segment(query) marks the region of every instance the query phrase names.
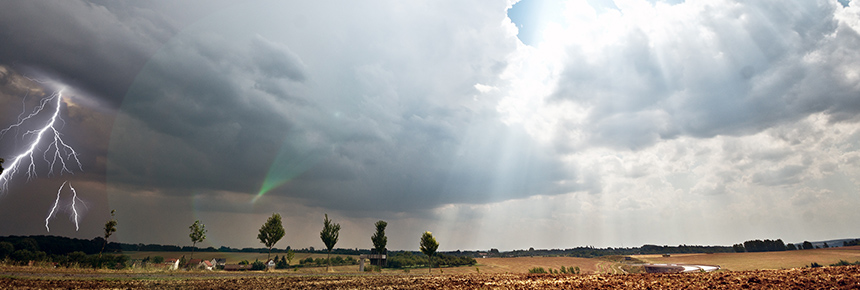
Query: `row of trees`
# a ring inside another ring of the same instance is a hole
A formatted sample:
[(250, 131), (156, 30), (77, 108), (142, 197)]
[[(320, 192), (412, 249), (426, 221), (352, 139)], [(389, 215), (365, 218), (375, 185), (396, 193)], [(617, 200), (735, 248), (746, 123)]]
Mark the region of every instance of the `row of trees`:
[[(17, 261), (56, 261), (71, 260), (75, 262), (82, 261), (77, 255), (87, 255), (83, 252), (74, 252), (75, 257), (70, 258), (66, 255), (54, 255), (58, 257), (62, 256), (66, 258), (49, 258), (47, 253), (40, 251), (34, 239), (24, 239), (18, 252), (10, 242), (0, 242), (0, 260), (11, 256)], [(258, 238), (268, 249), (267, 259), (270, 258), (272, 249), (277, 242), (285, 236), (280, 214), (274, 213), (262, 226), (259, 230)], [(327, 257), (325, 261), (330, 272), (333, 260), (336, 264), (344, 263), (336, 259), (331, 259), (331, 253), (339, 238), (340, 225), (334, 222), (325, 214), (320, 237), (327, 249)], [(376, 231), (370, 238), (377, 253), (386, 253), (387, 238), (385, 234), (386, 222), (381, 220), (375, 223)], [(189, 237), (192, 243), (190, 259), (192, 259), (197, 243), (205, 241), (207, 231), (204, 223), (198, 220), (189, 226)], [(115, 210), (111, 210), (111, 219), (106, 222), (104, 228), (104, 237), (97, 257), (101, 258), (109, 239), (116, 232), (118, 223), (115, 218)], [(431, 259), (438, 247), (438, 243), (429, 231), (422, 235), (419, 246), (422, 252), (426, 254)], [(104, 264), (99, 258), (83, 264), (100, 265)], [(292, 260), (295, 254), (289, 249), (285, 258)], [(128, 259), (127, 255), (121, 257), (126, 261), (119, 261), (124, 265)], [(115, 257), (104, 257), (113, 259)]]
[[(258, 238), (269, 250), (267, 257), (268, 260), (272, 248), (285, 234), (280, 215), (275, 212), (262, 226), (259, 231)], [(339, 238), (340, 225), (331, 221), (325, 213), (323, 229), (320, 233), (320, 237), (327, 249), (327, 256), (326, 260), (328, 263), (327, 270), (331, 272), (331, 261), (330, 256), (332, 248), (333, 249)]]
[[(268, 248), (270, 256), (273, 247), (285, 234), (280, 215), (274, 212), (262, 226), (259, 231), (258, 240)], [(339, 233), (341, 226), (328, 218), (326, 213), (323, 222), (323, 227), (320, 233), (320, 238), (326, 246), (327, 252), (327, 270), (331, 272), (332, 260), (330, 255), (339, 238)], [(428, 271), (432, 271), (432, 259), (439, 245), (430, 231), (423, 233), (419, 243), (420, 250), (426, 255), (430, 261), (428, 264)], [(385, 229), (387, 226), (387, 222), (380, 220), (375, 223), (376, 231), (371, 237), (376, 253), (385, 254), (386, 250), (387, 238), (385, 234)], [(195, 230), (194, 226), (200, 221), (196, 221), (191, 229), (192, 233), (192, 241), (194, 241)]]

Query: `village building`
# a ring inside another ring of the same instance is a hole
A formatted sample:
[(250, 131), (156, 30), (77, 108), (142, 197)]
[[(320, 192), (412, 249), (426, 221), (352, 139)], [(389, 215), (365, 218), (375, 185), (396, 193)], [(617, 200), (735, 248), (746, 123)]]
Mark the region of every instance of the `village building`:
[(163, 264), (164, 265), (168, 267), (168, 270), (176, 270), (178, 269), (180, 260), (179, 259), (171, 258), (170, 259), (166, 259)]
[(191, 269), (208, 270), (214, 270), (214, 266), (215, 264), (210, 260), (197, 259), (193, 259), (188, 261), (188, 263), (183, 267)]
[(213, 258), (212, 262), (215, 266), (216, 269), (224, 269), (224, 268), (226, 265), (226, 258)]

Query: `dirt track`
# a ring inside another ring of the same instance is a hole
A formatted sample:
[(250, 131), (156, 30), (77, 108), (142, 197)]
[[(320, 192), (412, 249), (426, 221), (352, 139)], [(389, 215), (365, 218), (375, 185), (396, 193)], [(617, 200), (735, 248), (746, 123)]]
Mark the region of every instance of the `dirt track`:
[(205, 275), (197, 277), (190, 276), (169, 278), (157, 278), (147, 277), (103, 278), (70, 274), (59, 277), (40, 279), (25, 276), (17, 278), (0, 277), (0, 288), (35, 289), (83, 288), (92, 289), (119, 288), (174, 289), (178, 288), (199, 289), (474, 289), (479, 288), (502, 289), (745, 289), (860, 289), (860, 266), (845, 266), (802, 269), (680, 274), (585, 275), (513, 274), (412, 275), (320, 276), (252, 276), (216, 277)]

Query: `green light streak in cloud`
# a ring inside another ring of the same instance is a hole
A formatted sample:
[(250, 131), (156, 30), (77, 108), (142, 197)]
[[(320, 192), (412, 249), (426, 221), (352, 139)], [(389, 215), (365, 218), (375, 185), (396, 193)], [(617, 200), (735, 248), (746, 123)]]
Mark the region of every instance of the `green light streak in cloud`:
[(254, 203), (268, 192), (285, 184), (297, 177), (315, 165), (323, 155), (320, 150), (310, 149), (305, 149), (311, 146), (302, 146), (301, 141), (295, 139), (290, 136), (285, 142), (274, 161), (273, 161), (257, 195), (252, 199), (251, 203)]

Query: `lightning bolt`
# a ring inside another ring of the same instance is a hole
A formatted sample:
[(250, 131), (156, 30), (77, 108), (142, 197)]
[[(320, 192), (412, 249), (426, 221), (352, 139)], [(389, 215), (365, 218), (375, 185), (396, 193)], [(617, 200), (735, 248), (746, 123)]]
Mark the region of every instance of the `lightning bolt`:
[(62, 190), (63, 186), (64, 187), (66, 183), (65, 181), (58, 190), (57, 195), (57, 197), (53, 206), (51, 210), (45, 220), (45, 225), (46, 229), (49, 233), (50, 230), (49, 225), (49, 219), (55, 214), (60, 198), (60, 194)]
[[(30, 135), (34, 136), (32, 142), (24, 152), (13, 158), (8, 168), (0, 173), (0, 192), (8, 191), (9, 183), (13, 176), (17, 174), (21, 166), (26, 163), (28, 181), (36, 177), (36, 152), (44, 137), (51, 140), (44, 149), (41, 154), (44, 161), (49, 164), (48, 176), (53, 175), (55, 168), (59, 168), (60, 174), (66, 173), (73, 174), (68, 163), (73, 161), (82, 171), (82, 166), (78, 158), (77, 152), (62, 139), (62, 135), (57, 128), (58, 122), (64, 124), (64, 122), (59, 116), (62, 105), (62, 89), (40, 101), (30, 114), (22, 118), (23, 114), (19, 115), (18, 122), (0, 131), (0, 138), (13, 129), (18, 129), (28, 121), (48, 110), (50, 104), (54, 105), (53, 113), (44, 126), (39, 129), (26, 131), (22, 137)], [(78, 214), (76, 200), (82, 201), (77, 196), (75, 189), (69, 183), (69, 186), (73, 193), (72, 203), (71, 207), (76, 228), (78, 231)], [(46, 230), (50, 230), (48, 223), (51, 217), (55, 215), (60, 199), (60, 195), (64, 186), (69, 181), (65, 181), (58, 190), (57, 198), (46, 220)]]
[(79, 230), (79, 214), (77, 210), (77, 206), (76, 201), (80, 200), (83, 204), (83, 201), (78, 198), (75, 188), (67, 181), (65, 181), (58, 190), (56, 199), (54, 204), (45, 220), (45, 227), (48, 232), (50, 231), (49, 220), (56, 215), (58, 205), (59, 205), (60, 198), (63, 187), (68, 183), (69, 187), (73, 194), (71, 205), (71, 209), (73, 213), (72, 218), (74, 222), (76, 227), (76, 231)]
[[(79, 219), (79, 215), (76, 208), (76, 200), (80, 200), (77, 196), (76, 190), (72, 187), (71, 183), (69, 183), (69, 187), (71, 190), (73, 194), (71, 208), (73, 212), (74, 216), (73, 222), (74, 221), (76, 227), (76, 231), (80, 230), (79, 229), (79, 222), (78, 224)], [(83, 203), (82, 199), (81, 202)]]

